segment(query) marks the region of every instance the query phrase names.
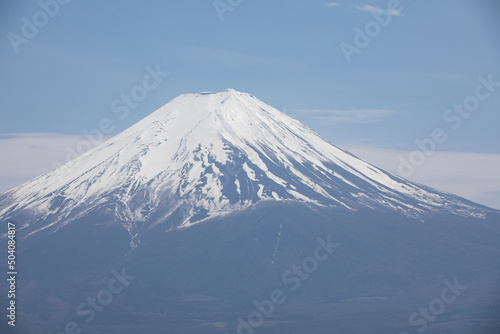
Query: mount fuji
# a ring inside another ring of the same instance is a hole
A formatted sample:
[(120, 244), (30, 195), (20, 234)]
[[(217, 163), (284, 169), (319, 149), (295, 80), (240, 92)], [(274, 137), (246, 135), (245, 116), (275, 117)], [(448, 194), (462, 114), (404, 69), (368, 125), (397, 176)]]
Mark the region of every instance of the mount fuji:
[[(422, 217), (442, 211), (466, 217), (485, 217), (489, 210), (452, 195), (409, 182), (382, 170), (329, 143), (309, 128), (248, 94), (230, 89), (220, 93), (207, 93), (182, 95), (107, 142), (55, 171), (41, 176), (4, 194), (0, 199), (0, 219), (7, 220), (27, 215), (30, 221), (20, 228), (30, 236), (46, 229), (56, 230), (92, 210), (103, 207), (110, 220), (123, 222), (133, 240), (138, 239), (142, 231), (157, 224), (167, 224), (167, 229), (187, 227), (210, 218), (244, 209), (262, 201), (298, 202), (356, 211), (365, 208), (386, 212), (395, 211), (411, 217)], [(181, 220), (173, 214), (180, 208), (182, 212)]]
[[(268, 333), (382, 333), (425, 329), (427, 333), (496, 331), (500, 317), (499, 288), (500, 268), (500, 212), (444, 192), (406, 180), (381, 169), (326, 141), (311, 129), (250, 95), (230, 89), (219, 93), (182, 94), (125, 131), (67, 164), (0, 195), (0, 220), (16, 222), (21, 268), (19, 299), (26, 334), (43, 330), (59, 332), (68, 321), (75, 321), (81, 329), (94, 333), (203, 333), (221, 333), (242, 331)], [(342, 247), (305, 278), (298, 274), (301, 288), (287, 294), (287, 302), (262, 318), (262, 324), (252, 327), (245, 316), (276, 287), (287, 287), (284, 277), (289, 268), (313, 252), (319, 241), (331, 238)], [(101, 290), (114, 268), (125, 268), (137, 278), (102, 313), (91, 320), (75, 312), (81, 301)], [(469, 288), (437, 316), (408, 319), (413, 312), (439, 296), (443, 282), (456, 280)], [(6, 244), (6, 234), (0, 242)]]

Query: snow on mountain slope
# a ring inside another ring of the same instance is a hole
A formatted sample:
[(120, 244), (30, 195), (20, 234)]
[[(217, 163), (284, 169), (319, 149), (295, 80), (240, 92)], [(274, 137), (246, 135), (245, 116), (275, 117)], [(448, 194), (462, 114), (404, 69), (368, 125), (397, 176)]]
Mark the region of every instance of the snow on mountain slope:
[(393, 210), (416, 217), (424, 213), (443, 210), (461, 215), (482, 216), (489, 210), (457, 197), (412, 183), (378, 168), (329, 143), (309, 128), (248, 94), (229, 89), (218, 93), (185, 94), (176, 98), (122, 133), (56, 170), (36, 178), (0, 196), (0, 219), (5, 220), (21, 215), (32, 219), (21, 228), (29, 228), (32, 234), (56, 224), (63, 225), (97, 207), (106, 208), (108, 214), (126, 223), (132, 236), (138, 222), (163, 223), (181, 210), (180, 222), (172, 225), (185, 227), (204, 218), (245, 208), (263, 200), (308, 202), (315, 205), (334, 206), (353, 211), (366, 208), (381, 210)]

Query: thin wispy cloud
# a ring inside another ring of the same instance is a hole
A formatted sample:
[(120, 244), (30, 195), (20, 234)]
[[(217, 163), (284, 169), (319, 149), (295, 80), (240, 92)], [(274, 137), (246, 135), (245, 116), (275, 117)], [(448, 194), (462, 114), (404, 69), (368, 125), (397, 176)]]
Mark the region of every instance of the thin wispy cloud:
[[(410, 180), (464, 197), (475, 202), (483, 204), (493, 208), (500, 209), (500, 175), (497, 170), (500, 163), (500, 154), (484, 154), (469, 152), (441, 152), (437, 151), (426, 160), (425, 164), (416, 169)], [(409, 155), (409, 151), (385, 149), (369, 145), (340, 143), (341, 147), (346, 149), (359, 157), (397, 175), (400, 162), (399, 157)]]
[(381, 119), (394, 113), (394, 110), (382, 109), (370, 109), (348, 110), (313, 110), (299, 109), (297, 110), (292, 110), (291, 114), (312, 119), (327, 121), (331, 123), (371, 123), (380, 121)]
[(330, 3), (325, 3), (325, 7), (341, 7), (341, 4), (333, 2), (328, 2)]
[(400, 10), (392, 9), (385, 9), (369, 5), (365, 5), (361, 6), (357, 5), (354, 7), (359, 10), (368, 12), (373, 14), (380, 15), (384, 14), (394, 16), (402, 16), (402, 14)]
[[(84, 135), (72, 135), (49, 133), (0, 133), (0, 155), (2, 159), (0, 166), (0, 194), (25, 182), (44, 173), (48, 172), (54, 169), (54, 164), (63, 164), (67, 162), (68, 152), (68, 146), (73, 151), (78, 152), (77, 145), (83, 141), (89, 141)], [(108, 135), (103, 139), (109, 139)]]

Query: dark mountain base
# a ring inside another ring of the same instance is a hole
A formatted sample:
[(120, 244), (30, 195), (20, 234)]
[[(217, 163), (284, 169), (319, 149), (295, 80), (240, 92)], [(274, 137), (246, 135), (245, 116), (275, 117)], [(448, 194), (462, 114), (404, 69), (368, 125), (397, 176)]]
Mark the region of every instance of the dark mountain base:
[[(247, 211), (182, 230), (165, 232), (167, 224), (142, 231), (140, 245), (132, 252), (129, 245), (130, 237), (120, 224), (113, 225), (96, 216), (83, 219), (36, 240), (19, 238), (19, 297), (19, 333), (76, 333), (79, 328), (85, 333), (238, 333), (266, 333), (399, 333), (404, 330), (410, 333), (497, 333), (500, 328), (500, 229), (498, 215), (490, 215), (487, 219), (475, 220), (446, 215), (420, 220), (374, 212), (351, 212), (268, 202)], [(408, 319), (416, 311), (413, 321)], [(2, 295), (7, 287), (2, 285)]]

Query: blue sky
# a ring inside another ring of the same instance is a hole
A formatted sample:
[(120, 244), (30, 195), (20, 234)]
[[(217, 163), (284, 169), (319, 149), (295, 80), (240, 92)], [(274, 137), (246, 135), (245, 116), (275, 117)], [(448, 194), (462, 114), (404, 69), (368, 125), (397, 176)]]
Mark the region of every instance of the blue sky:
[[(401, 0), (398, 6), (389, 8), (391, 1), (283, 1), (244, 0), (140, 1), (60, 1), (56, 14), (53, 0), (42, 0), (48, 7), (34, 1), (5, 0), (0, 5), (0, 87), (1, 93), (0, 152), (5, 160), (0, 168), (0, 192), (51, 169), (54, 160), (64, 162), (66, 145), (77, 145), (83, 131), (96, 129), (103, 118), (110, 118), (115, 126), (110, 136), (127, 128), (176, 96), (185, 92), (218, 91), (231, 88), (250, 93), (307, 124), (329, 140), (382, 167), (397, 173), (401, 157), (408, 160), (412, 151), (422, 151), (414, 142), (429, 139), (433, 130), (442, 128), (446, 136), (407, 178), (456, 193), (482, 203), (500, 208), (500, 180), (495, 170), (500, 163), (500, 87), (480, 91), (491, 94), (458, 123), (443, 120), (447, 110), (473, 96), (481, 83), (479, 77), (500, 83), (500, 3), (495, 0), (471, 1), (459, 0)], [(122, 120), (113, 112), (112, 103), (143, 83), (148, 67), (170, 73)], [(370, 41), (368, 45), (356, 44), (356, 30), (368, 34)], [(340, 46), (348, 44), (358, 50), (347, 60)], [(26, 20), (31, 24), (38, 22), (37, 32), (26, 35)], [(52, 16), (40, 14), (43, 6), (54, 11)], [(375, 17), (391, 21), (382, 26)]]

